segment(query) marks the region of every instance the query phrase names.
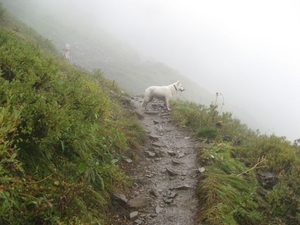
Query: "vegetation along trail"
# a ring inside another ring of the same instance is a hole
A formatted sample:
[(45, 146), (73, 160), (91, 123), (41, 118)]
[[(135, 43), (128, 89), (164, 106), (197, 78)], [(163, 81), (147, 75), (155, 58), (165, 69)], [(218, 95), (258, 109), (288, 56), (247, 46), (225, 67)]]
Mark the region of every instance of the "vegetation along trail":
[(194, 224), (195, 215), (197, 211), (198, 203), (196, 196), (197, 172), (196, 154), (195, 150), (199, 144), (196, 140), (189, 136), (185, 129), (176, 127), (172, 121), (170, 116), (170, 112), (163, 110), (163, 103), (156, 102), (148, 104), (148, 112), (141, 108), (142, 98), (138, 97), (133, 97), (133, 103), (136, 109), (136, 113), (140, 115), (140, 120), (147, 132), (150, 140), (143, 146), (144, 155), (134, 170), (133, 177), (135, 181), (131, 191), (129, 199), (127, 203), (130, 207), (130, 216), (132, 224), (179, 225), (189, 225)]

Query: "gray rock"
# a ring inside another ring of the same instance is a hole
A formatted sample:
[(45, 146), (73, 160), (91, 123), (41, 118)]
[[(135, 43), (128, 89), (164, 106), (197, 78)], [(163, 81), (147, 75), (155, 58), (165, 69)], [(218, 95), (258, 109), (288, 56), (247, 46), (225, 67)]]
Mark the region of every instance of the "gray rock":
[(172, 162), (173, 165), (176, 165), (183, 164), (183, 162), (176, 160), (173, 159)]
[(173, 199), (171, 198), (165, 198), (164, 201), (165, 203), (169, 204), (173, 202)]
[(163, 209), (164, 208), (161, 208), (158, 204), (155, 209), (155, 211), (158, 215)]
[(136, 219), (134, 222), (139, 225), (144, 223), (143, 222), (143, 221), (139, 219)]
[(179, 175), (179, 172), (176, 171), (168, 168), (166, 168), (166, 170), (170, 176), (174, 176)]
[(128, 163), (132, 163), (134, 161), (132, 159), (128, 158), (124, 158), (124, 162), (125, 161)]
[(158, 124), (160, 122), (157, 120), (153, 120), (154, 125), (155, 124)]
[(176, 156), (176, 152), (175, 152), (171, 150), (167, 152), (170, 156)]
[(185, 156), (185, 154), (183, 153), (179, 153), (178, 156), (178, 158), (181, 158)]
[(156, 199), (158, 197), (158, 193), (153, 189), (150, 189), (149, 192), (149, 194), (155, 197)]
[(166, 147), (164, 146), (166, 145), (161, 142), (158, 141), (151, 144), (154, 146), (157, 147)]
[(173, 190), (171, 189), (184, 190), (191, 189), (192, 187), (190, 185), (185, 184), (183, 185), (182, 185), (175, 187), (169, 189)]
[(133, 220), (137, 219), (137, 218), (139, 214), (139, 212), (137, 211), (133, 211), (135, 212), (131, 212), (130, 215), (130, 220)]
[(160, 138), (158, 136), (151, 134), (149, 134), (148, 137), (154, 140), (158, 140)]
[(152, 158), (155, 157), (156, 153), (149, 151), (147, 151), (145, 152), (147, 156)]
[(162, 151), (164, 150), (158, 149), (154, 149), (154, 151), (158, 157), (165, 157), (167, 155), (166, 152)]
[(137, 197), (133, 199), (131, 199), (128, 201), (128, 205), (133, 208), (142, 208), (147, 206), (151, 203), (152, 199), (150, 197), (142, 196), (141, 197)]
[(119, 202), (117, 203), (122, 203), (126, 204), (128, 201), (126, 197), (123, 193), (119, 192), (113, 192), (112, 194), (114, 201)]
[(176, 192), (170, 192), (169, 197), (170, 198), (175, 198), (177, 194)]
[(205, 172), (206, 169), (204, 167), (200, 167), (200, 169), (199, 167), (197, 171), (201, 173)]

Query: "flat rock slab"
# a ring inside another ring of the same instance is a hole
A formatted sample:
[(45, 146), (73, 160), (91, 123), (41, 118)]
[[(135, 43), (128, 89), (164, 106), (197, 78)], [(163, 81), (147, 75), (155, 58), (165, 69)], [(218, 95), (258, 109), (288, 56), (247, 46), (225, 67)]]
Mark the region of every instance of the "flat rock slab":
[(155, 157), (156, 155), (156, 153), (151, 151), (145, 151), (146, 155), (151, 158)]
[(170, 176), (173, 176), (180, 175), (180, 172), (174, 170), (169, 168), (166, 168), (166, 170)]
[(163, 143), (158, 141), (157, 142), (153, 142), (152, 145), (156, 147), (163, 147), (167, 146)]
[(128, 201), (125, 195), (125, 194), (118, 192), (113, 192), (112, 195), (114, 199), (115, 200), (120, 203), (122, 203), (126, 204)]
[(143, 197), (137, 197), (128, 201), (128, 205), (133, 208), (142, 208), (147, 207), (151, 202), (153, 200), (149, 197), (145, 197), (141, 196)]
[(150, 134), (149, 133), (148, 137), (154, 140), (158, 140), (159, 138), (159, 136), (158, 135)]
[(134, 220), (138, 218), (139, 212), (137, 211), (133, 211), (135, 212), (131, 212), (130, 215), (130, 220)]
[(183, 162), (176, 160), (173, 159), (172, 162), (173, 165), (178, 165), (183, 164)]
[(163, 207), (162, 209), (158, 204), (155, 209), (155, 212), (158, 214), (163, 211)]

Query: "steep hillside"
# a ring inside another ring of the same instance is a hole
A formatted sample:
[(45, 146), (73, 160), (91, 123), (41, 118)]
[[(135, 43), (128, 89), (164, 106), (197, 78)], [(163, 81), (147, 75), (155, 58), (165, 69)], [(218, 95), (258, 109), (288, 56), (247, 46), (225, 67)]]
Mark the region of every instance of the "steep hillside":
[(210, 93), (188, 78), (177, 71), (160, 62), (145, 59), (127, 44), (115, 39), (99, 28), (97, 26), (94, 21), (88, 19), (83, 15), (78, 14), (74, 15), (70, 9), (68, 9), (68, 4), (61, 8), (53, 9), (48, 9), (46, 5), (41, 3), (37, 5), (37, 1), (30, 0), (25, 2), (18, 0), (13, 1), (3, 0), (4, 6), (22, 21), (29, 25), (51, 41), (62, 52), (66, 43), (71, 44), (71, 62), (81, 66), (90, 70), (101, 68), (105, 76), (112, 80), (116, 80), (120, 86), (130, 93), (135, 94), (143, 94), (145, 88), (151, 85), (167, 85), (180, 79), (186, 88), (186, 93), (182, 93), (180, 98), (198, 102), (202, 104), (210, 104), (214, 99), (214, 94)]
[(115, 83), (105, 79), (99, 74), (95, 79), (86, 71), (73, 67), (60, 56), (53, 45), (31, 29), (14, 20), (0, 6), (0, 143), (0, 224), (10, 225), (25, 224), (101, 224), (105, 219), (110, 203), (109, 195), (114, 189), (123, 187), (129, 184), (130, 180), (121, 168), (122, 159), (127, 156), (131, 157), (135, 149), (145, 138), (145, 133), (134, 116), (126, 111), (128, 100)]

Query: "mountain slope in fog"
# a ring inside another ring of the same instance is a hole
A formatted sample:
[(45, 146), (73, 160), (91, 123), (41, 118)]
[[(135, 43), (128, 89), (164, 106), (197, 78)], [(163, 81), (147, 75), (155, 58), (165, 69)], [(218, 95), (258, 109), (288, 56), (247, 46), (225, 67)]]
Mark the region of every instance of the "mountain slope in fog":
[(214, 99), (214, 95), (210, 93), (185, 76), (161, 62), (144, 58), (128, 44), (113, 38), (94, 24), (92, 20), (84, 17), (78, 11), (74, 14), (69, 14), (65, 17), (61, 15), (66, 15), (63, 7), (50, 9), (41, 3), (39, 4), (34, 1), (11, 1), (3, 0), (4, 7), (16, 17), (32, 27), (44, 36), (52, 41), (62, 52), (66, 43), (70, 44), (71, 48), (71, 62), (89, 70), (100, 69), (104, 72), (104, 76), (117, 82), (123, 88), (131, 94), (142, 94), (146, 87), (153, 85), (167, 85), (180, 79), (186, 88), (186, 92), (181, 94), (181, 98), (197, 102), (203, 104), (210, 104)]
[[(215, 93), (211, 93), (176, 70), (171, 68), (167, 65), (154, 59), (146, 58), (134, 49), (127, 43), (113, 37), (97, 26), (96, 22), (88, 15), (84, 11), (76, 10), (77, 5), (70, 7), (67, 2), (60, 2), (59, 5), (48, 2), (33, 0), (24, 1), (18, 0), (11, 1), (7, 0), (3, 0), (3, 6), (16, 17), (36, 30), (45, 37), (52, 41), (62, 53), (66, 43), (71, 44), (71, 62), (87, 69), (91, 71), (95, 69), (101, 69), (106, 77), (115, 81), (124, 89), (130, 93), (139, 95), (142, 94), (147, 87), (153, 85), (166, 85), (181, 79), (186, 91), (177, 96), (184, 100), (188, 100), (207, 105), (215, 102), (216, 98)], [(238, 107), (231, 105), (225, 98), (225, 105), (222, 111), (231, 111), (240, 119), (251, 127), (255, 129), (263, 127), (253, 118)], [(223, 99), (219, 96), (218, 103), (221, 107), (223, 103)]]

